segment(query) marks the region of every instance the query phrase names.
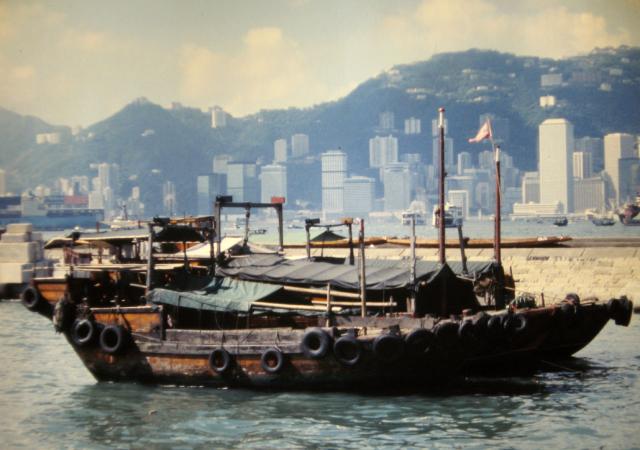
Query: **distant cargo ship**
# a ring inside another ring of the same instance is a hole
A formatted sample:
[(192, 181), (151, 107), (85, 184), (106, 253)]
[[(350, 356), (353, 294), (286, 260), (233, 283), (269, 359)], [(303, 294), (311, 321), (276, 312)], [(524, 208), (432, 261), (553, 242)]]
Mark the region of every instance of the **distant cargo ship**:
[(31, 223), (34, 229), (43, 230), (60, 230), (78, 227), (83, 228), (94, 228), (96, 224), (104, 219), (104, 209), (91, 209), (86, 206), (88, 202), (86, 196), (66, 196), (58, 195), (54, 196), (38, 197), (27, 195), (21, 196), (10, 196), (0, 197), (0, 226), (5, 226), (11, 223)]

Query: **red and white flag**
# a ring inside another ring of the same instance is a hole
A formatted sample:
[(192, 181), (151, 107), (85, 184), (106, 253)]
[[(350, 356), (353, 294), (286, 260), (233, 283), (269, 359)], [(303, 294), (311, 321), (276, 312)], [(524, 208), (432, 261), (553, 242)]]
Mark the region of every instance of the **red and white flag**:
[(482, 126), (479, 130), (475, 137), (468, 139), (468, 143), (478, 143), (486, 139), (492, 139), (492, 132), (491, 125), (488, 119)]

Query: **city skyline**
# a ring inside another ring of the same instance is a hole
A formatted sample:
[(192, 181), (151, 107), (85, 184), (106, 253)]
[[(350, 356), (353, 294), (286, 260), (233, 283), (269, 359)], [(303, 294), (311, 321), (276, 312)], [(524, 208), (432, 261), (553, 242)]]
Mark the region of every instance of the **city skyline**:
[[(414, 0), (391, 4), (387, 2), (311, 2), (300, 0), (283, 0), (269, 3), (249, 2), (239, 6), (225, 2), (180, 5), (169, 2), (104, 3), (98, 2), (2, 2), (0, 13), (0, 106), (22, 113), (35, 115), (55, 124), (85, 126), (108, 116), (141, 94), (164, 105), (176, 100), (205, 109), (216, 103), (234, 115), (244, 115), (266, 108), (306, 106), (343, 97), (361, 82), (397, 64), (427, 59), (436, 53), (481, 47), (530, 56), (559, 57), (585, 53), (596, 47), (640, 44), (640, 3), (636, 0), (609, 2), (594, 0), (579, 2), (535, 2)], [(538, 31), (544, 26), (544, 36)]]

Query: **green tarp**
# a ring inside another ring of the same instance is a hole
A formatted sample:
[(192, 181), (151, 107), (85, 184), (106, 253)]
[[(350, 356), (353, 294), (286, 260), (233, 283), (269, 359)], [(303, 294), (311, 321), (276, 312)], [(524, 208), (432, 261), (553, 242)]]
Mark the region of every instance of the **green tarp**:
[(225, 311), (246, 312), (250, 310), (252, 303), (263, 299), (280, 290), (282, 286), (256, 282), (236, 280), (229, 278), (215, 278), (211, 283), (201, 290), (191, 291), (177, 291), (159, 288), (149, 292), (150, 299), (153, 303), (170, 305), (188, 308), (213, 311)]

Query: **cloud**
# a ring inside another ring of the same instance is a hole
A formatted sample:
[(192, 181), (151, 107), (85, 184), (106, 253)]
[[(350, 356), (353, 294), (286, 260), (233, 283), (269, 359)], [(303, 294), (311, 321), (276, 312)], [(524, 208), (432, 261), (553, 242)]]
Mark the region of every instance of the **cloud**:
[(488, 48), (523, 54), (558, 58), (588, 52), (595, 47), (614, 46), (631, 43), (630, 32), (624, 29), (613, 29), (604, 17), (592, 12), (571, 10), (556, 3), (540, 3), (533, 9), (530, 4), (509, 4), (509, 9), (502, 8), (500, 3), (484, 0), (423, 0), (415, 9), (385, 17), (382, 24), (383, 35), (389, 42), (388, 46), (395, 46), (398, 53), (424, 59), (426, 53), (463, 50), (470, 48)]
[(219, 104), (234, 114), (244, 114), (251, 113), (263, 108), (278, 108), (296, 105), (307, 105), (346, 93), (343, 91), (331, 92), (327, 86), (316, 78), (310, 69), (310, 63), (296, 42), (287, 37), (279, 27), (261, 27), (251, 29), (244, 35), (241, 48), (234, 53), (218, 53), (206, 47), (191, 44), (183, 47), (181, 51), (180, 65), (182, 81), (180, 90), (182, 101), (203, 106)]

